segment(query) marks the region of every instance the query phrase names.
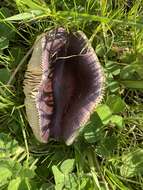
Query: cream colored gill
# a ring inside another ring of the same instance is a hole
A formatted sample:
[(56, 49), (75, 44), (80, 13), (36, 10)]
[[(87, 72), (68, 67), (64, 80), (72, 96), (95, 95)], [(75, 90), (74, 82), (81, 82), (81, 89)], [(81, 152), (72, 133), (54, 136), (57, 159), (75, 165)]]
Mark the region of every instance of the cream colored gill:
[(25, 105), (27, 116), (27, 118), (35, 136), (41, 142), (43, 142), (42, 136), (42, 132), (40, 126), (40, 117), (38, 111), (38, 109), (36, 103), (36, 99), (38, 92), (39, 87), (42, 79), (42, 40), (43, 34), (39, 36), (38, 36), (34, 44), (33, 49), (32, 55), (27, 66), (27, 69), (25, 75), (24, 85), (25, 101)]

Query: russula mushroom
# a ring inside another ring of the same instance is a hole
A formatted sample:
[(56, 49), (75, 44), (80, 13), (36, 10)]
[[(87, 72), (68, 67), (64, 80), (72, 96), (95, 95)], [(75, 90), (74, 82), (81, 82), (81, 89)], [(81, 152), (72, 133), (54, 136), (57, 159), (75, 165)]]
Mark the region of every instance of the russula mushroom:
[(65, 28), (59, 27), (41, 35), (35, 41), (33, 52), (31, 57), (25, 74), (24, 87), (26, 112), (28, 120), (35, 136), (40, 142), (47, 143), (49, 138), (53, 138), (56, 140), (63, 140), (68, 145), (72, 144), (75, 139), (78, 135), (79, 131), (86, 123), (89, 119), (91, 114), (101, 100), (103, 95), (104, 77), (103, 71), (97, 57), (86, 36), (83, 32), (79, 31), (73, 32), (68, 32)]

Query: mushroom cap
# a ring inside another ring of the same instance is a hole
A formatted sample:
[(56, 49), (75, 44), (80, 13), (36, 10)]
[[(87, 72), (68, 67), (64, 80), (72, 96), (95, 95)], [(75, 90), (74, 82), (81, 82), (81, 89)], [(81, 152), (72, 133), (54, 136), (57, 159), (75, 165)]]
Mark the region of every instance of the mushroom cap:
[(85, 34), (81, 31), (67, 32), (65, 28), (59, 27), (41, 35), (41, 36), (37, 38), (34, 49), (25, 74), (24, 86), (25, 100), (25, 105), (29, 123), (37, 139), (41, 142), (46, 143), (50, 137), (56, 140), (63, 140), (68, 145), (72, 144), (75, 139), (78, 135), (80, 130), (84, 127), (90, 116), (103, 97), (104, 81), (104, 75), (103, 70), (95, 53)]

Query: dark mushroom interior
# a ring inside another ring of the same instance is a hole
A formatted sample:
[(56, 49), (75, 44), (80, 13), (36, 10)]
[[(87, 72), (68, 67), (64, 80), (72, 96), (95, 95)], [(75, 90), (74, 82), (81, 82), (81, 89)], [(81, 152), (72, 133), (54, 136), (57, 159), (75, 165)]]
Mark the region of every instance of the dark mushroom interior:
[[(48, 130), (51, 137), (57, 140), (63, 140), (67, 142), (67, 144), (71, 144), (74, 139), (77, 135), (79, 128), (86, 123), (89, 118), (91, 113), (95, 106), (97, 101), (101, 95), (102, 85), (101, 72), (102, 72), (96, 56), (93, 50), (89, 44), (86, 38), (82, 33), (78, 32), (72, 33), (66, 33), (66, 43), (63, 43), (58, 50), (55, 58), (50, 60), (52, 67), (51, 84), (50, 95), (52, 96), (51, 107), (52, 107), (50, 116), (45, 114), (43, 118), (47, 116), (50, 121), (50, 124), (44, 124), (41, 128), (44, 135)], [(46, 104), (50, 103), (49, 99), (45, 99)], [(47, 98), (46, 97), (46, 91), (43, 97)], [(48, 69), (51, 69), (50, 65)], [(47, 84), (49, 81), (47, 78)], [(44, 105), (40, 106), (43, 107)]]

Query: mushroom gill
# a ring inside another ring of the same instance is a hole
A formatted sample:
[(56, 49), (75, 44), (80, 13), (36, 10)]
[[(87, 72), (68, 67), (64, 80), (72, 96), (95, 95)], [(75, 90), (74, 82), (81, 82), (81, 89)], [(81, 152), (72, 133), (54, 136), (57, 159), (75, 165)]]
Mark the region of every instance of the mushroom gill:
[(80, 31), (72, 32), (67, 32), (66, 29), (60, 27), (43, 34), (36, 39), (33, 51), (25, 76), (24, 84), (25, 102), (27, 117), (34, 134), (39, 141), (46, 143), (50, 137), (59, 140), (64, 140), (68, 146), (73, 143), (78, 134), (80, 129), (84, 126), (89, 119), (91, 114), (97, 105), (101, 100), (103, 95), (104, 77), (103, 71), (96, 55), (87, 38), (84, 33)]

